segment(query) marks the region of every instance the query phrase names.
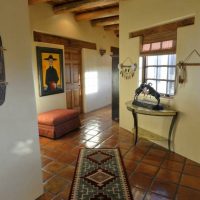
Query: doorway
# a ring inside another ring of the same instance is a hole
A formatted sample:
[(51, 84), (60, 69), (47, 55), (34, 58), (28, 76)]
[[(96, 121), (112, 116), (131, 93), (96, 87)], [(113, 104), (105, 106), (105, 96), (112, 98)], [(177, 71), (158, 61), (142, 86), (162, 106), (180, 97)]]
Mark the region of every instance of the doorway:
[(81, 114), (83, 110), (82, 105), (82, 91), (81, 68), (81, 49), (73, 48), (66, 48), (65, 51), (65, 74), (66, 94), (66, 100), (67, 108), (70, 109), (77, 109)]
[(118, 67), (119, 61), (119, 48), (113, 47), (111, 47), (112, 57), (112, 120), (119, 122), (119, 71)]

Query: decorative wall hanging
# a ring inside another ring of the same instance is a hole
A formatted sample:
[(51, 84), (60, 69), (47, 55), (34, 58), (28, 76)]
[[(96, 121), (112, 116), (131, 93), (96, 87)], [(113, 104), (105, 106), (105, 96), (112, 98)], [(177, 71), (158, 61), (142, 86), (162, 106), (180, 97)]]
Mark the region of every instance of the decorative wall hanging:
[(100, 55), (102, 56), (106, 53), (106, 49), (100, 48), (99, 51)]
[(8, 83), (6, 82), (5, 71), (4, 56), (4, 52), (6, 49), (5, 50), (2, 44), (2, 40), (0, 35), (0, 105), (2, 105), (4, 103), (5, 99), (6, 91), (6, 87)]
[(63, 69), (63, 50), (61, 49), (50, 48), (42, 47), (36, 47), (37, 55), (38, 74), (39, 80), (39, 86), (40, 96), (52, 95), (53, 94), (62, 93), (64, 92), (64, 88)]
[(181, 84), (185, 83), (186, 79), (186, 66), (200, 66), (200, 63), (190, 63), (188, 62), (192, 55), (194, 54), (198, 55), (199, 58), (200, 56), (200, 54), (195, 48), (187, 57), (184, 61), (179, 61), (181, 62), (177, 63), (178, 69), (178, 83)]
[(183, 62), (180, 62), (177, 64), (178, 68), (178, 78), (177, 76), (178, 80), (178, 83), (181, 84), (185, 83), (186, 79), (186, 66), (183, 65)]
[[(120, 74), (123, 78), (127, 79), (131, 79), (133, 77), (137, 67), (137, 64), (135, 63), (133, 63), (132, 59), (129, 57), (127, 57), (122, 63), (118, 65), (119, 71), (120, 69)], [(129, 64), (124, 64), (127, 62), (129, 62)]]

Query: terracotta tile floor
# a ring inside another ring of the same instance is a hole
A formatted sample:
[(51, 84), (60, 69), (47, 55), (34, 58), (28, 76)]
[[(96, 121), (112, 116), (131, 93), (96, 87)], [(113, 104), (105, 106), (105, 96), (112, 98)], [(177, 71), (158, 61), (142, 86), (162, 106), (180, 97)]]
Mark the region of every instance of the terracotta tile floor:
[(134, 140), (132, 135), (127, 131), (119, 127), (118, 123), (111, 121), (111, 111), (110, 106), (97, 111), (87, 114), (81, 116), (82, 125), (80, 129), (72, 132), (57, 140), (53, 140), (42, 137), (40, 139), (41, 152), (44, 189), (45, 193), (39, 198), (36, 200), (67, 200), (71, 185), (75, 168), (77, 156), (80, 148), (87, 147), (91, 148), (112, 147), (119, 147), (121, 151), (132, 191), (135, 200), (187, 200), (200, 200), (200, 164), (196, 163), (166, 149), (146, 140), (140, 139), (136, 147), (134, 145)]

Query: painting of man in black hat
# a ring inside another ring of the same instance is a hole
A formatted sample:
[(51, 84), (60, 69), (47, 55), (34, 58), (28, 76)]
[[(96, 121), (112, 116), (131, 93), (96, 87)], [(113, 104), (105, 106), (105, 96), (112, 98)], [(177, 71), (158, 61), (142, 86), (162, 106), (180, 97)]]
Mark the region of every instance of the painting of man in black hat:
[(44, 47), (36, 47), (37, 53), (37, 60), (38, 66), (39, 80), (40, 96), (43, 96), (55, 94), (64, 92), (63, 70), (63, 50), (61, 49), (50, 48)]
[(50, 54), (48, 58), (45, 58), (46, 61), (47, 59), (49, 63), (49, 67), (46, 71), (46, 78), (45, 82), (47, 86), (47, 91), (51, 91), (56, 90), (57, 86), (57, 83), (59, 79), (56, 69), (53, 66), (53, 61), (58, 60), (55, 58), (53, 58), (52, 54), (51, 56)]

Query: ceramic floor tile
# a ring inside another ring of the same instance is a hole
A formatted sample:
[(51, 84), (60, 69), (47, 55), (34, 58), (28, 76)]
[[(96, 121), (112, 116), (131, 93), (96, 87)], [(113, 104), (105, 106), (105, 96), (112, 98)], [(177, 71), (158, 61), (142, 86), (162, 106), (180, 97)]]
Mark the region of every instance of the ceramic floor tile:
[(126, 174), (129, 179), (131, 175), (132, 175), (133, 171), (125, 169), (126, 170)]
[(78, 157), (72, 154), (68, 153), (64, 152), (66, 153), (61, 154), (57, 159), (58, 162), (65, 164), (70, 164), (75, 161), (76, 161), (77, 158)]
[(186, 159), (186, 164), (198, 166), (200, 167), (200, 163), (195, 162), (189, 159)]
[(142, 140), (140, 139), (137, 144), (137, 147), (140, 148), (148, 148), (152, 147), (153, 143), (147, 140)]
[(137, 167), (137, 163), (136, 162), (132, 160), (128, 160), (124, 159), (123, 162), (126, 169), (133, 172), (136, 168)]
[(160, 166), (162, 161), (163, 160), (157, 157), (155, 157), (151, 155), (145, 155), (142, 161), (143, 162), (151, 165)]
[(130, 176), (129, 181), (131, 186), (134, 187), (140, 188), (146, 190), (147, 190), (151, 184), (152, 180), (153, 179), (149, 177), (144, 175), (145, 174), (138, 173), (134, 173), (134, 174)]
[(68, 180), (72, 181), (73, 179), (75, 168), (74, 166), (68, 165), (62, 169), (58, 174), (60, 176)]
[(142, 160), (142, 159), (144, 156), (144, 154), (139, 151), (132, 152), (132, 150), (130, 153), (130, 151), (125, 155), (125, 159), (132, 160), (134, 160), (138, 161)]
[(78, 146), (76, 147), (75, 147), (72, 149), (71, 149), (70, 153), (76, 157), (76, 159), (78, 155), (80, 150), (82, 147)]
[(41, 159), (42, 161), (42, 167), (44, 167), (48, 164), (53, 161), (53, 160), (43, 156)]
[(103, 143), (103, 144), (108, 145), (110, 145), (110, 147), (115, 147), (117, 145), (117, 141), (115, 140), (108, 139), (104, 142)]
[(134, 200), (143, 200), (146, 192), (144, 190), (134, 187), (131, 188), (131, 189), (133, 197)]
[(54, 197), (54, 195), (48, 192), (45, 193), (35, 200), (52, 200)]
[(53, 176), (53, 174), (46, 171), (42, 170), (43, 176), (43, 182), (47, 181), (49, 179)]
[(183, 174), (181, 179), (181, 183), (180, 183), (181, 185), (189, 187), (195, 189), (200, 190), (200, 178), (195, 176), (191, 176)]
[(58, 145), (60, 146), (55, 149), (61, 151), (63, 152), (64, 151), (67, 151), (65, 152), (72, 150), (70, 149), (74, 148), (75, 144), (74, 145), (73, 141), (69, 141), (71, 142), (67, 142), (60, 144), (62, 145)]
[(168, 170), (164, 169), (161, 168), (158, 173), (156, 177), (156, 178), (161, 180), (164, 181), (170, 182), (177, 183), (179, 182), (180, 176), (181, 174), (178, 172)]
[(119, 148), (122, 156), (124, 156), (128, 151), (128, 150), (123, 148)]
[(147, 154), (148, 155), (150, 155), (161, 159), (167, 155), (167, 152), (162, 150), (151, 148)]
[(178, 162), (169, 160), (165, 160), (162, 165), (161, 167), (164, 168), (174, 171), (178, 171), (181, 172), (184, 166), (183, 163)]
[(164, 197), (173, 199), (174, 198), (177, 187), (177, 185), (175, 184), (169, 183), (167, 182), (155, 181), (152, 186), (151, 188), (151, 192), (156, 193), (156, 194), (164, 196)]
[(129, 152), (136, 153), (134, 152), (139, 152), (145, 155), (149, 150), (149, 147), (138, 146), (136, 145), (137, 146), (133, 145), (130, 149)]
[(184, 169), (183, 173), (186, 174), (194, 176), (196, 176), (200, 177), (200, 167), (199, 166), (191, 165), (186, 164), (184, 168)]
[(177, 193), (176, 200), (191, 200), (189, 199), (194, 200), (200, 200), (200, 191), (194, 190), (186, 187), (180, 186)]
[(63, 152), (61, 151), (52, 151), (44, 150), (43, 152), (44, 156), (45, 156), (51, 159), (55, 159), (59, 156), (61, 156), (59, 155)]
[(86, 141), (84, 145), (85, 145), (86, 148), (93, 148), (99, 144), (95, 142)]
[(70, 192), (71, 188), (71, 184), (67, 184), (64, 188), (62, 192), (61, 192), (57, 195), (56, 196), (53, 200), (68, 200), (68, 199)]
[(100, 134), (99, 134), (95, 136), (91, 136), (93, 137), (89, 139), (90, 142), (101, 143), (104, 139), (103, 140)]
[(153, 193), (149, 193), (145, 196), (144, 200), (173, 200), (168, 198), (167, 198), (163, 196)]
[(152, 177), (155, 176), (158, 170), (158, 167), (144, 163), (142, 163), (137, 167), (136, 172), (138, 173), (142, 173)]
[(129, 150), (133, 145), (133, 144), (124, 143), (120, 142), (119, 143), (118, 141), (116, 146), (122, 148)]
[(50, 180), (45, 183), (44, 187), (45, 191), (49, 192), (53, 194), (57, 194), (62, 191), (64, 187), (67, 183), (68, 182), (64, 179), (57, 176), (50, 179)]
[(48, 150), (53, 151), (57, 148), (63, 144), (59, 143), (56, 143), (56, 142), (52, 140), (52, 141), (45, 145), (43, 148)]
[(184, 162), (185, 160), (186, 159), (182, 156), (173, 152), (170, 152), (168, 156), (168, 159), (171, 160), (178, 162)]
[(56, 173), (60, 171), (65, 165), (62, 163), (56, 162), (54, 161), (52, 162), (46, 166), (44, 167), (45, 171), (52, 173)]
[(45, 146), (47, 144), (52, 141), (51, 139), (43, 137), (40, 137), (39, 140), (41, 146)]
[(99, 132), (95, 130), (90, 130), (87, 132), (87, 136), (88, 135), (94, 136), (98, 134)]

